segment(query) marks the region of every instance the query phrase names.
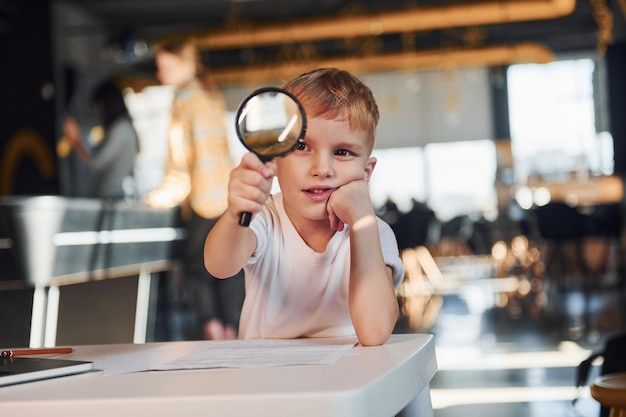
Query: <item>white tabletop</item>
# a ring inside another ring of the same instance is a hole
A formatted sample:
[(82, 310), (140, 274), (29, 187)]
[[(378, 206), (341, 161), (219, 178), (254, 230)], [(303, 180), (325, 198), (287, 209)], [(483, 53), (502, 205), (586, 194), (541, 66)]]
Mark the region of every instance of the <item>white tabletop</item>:
[[(393, 335), (386, 344), (378, 347), (356, 347), (332, 365), (316, 365), (245, 369), (230, 368), (182, 371), (152, 371), (104, 376), (102, 371), (28, 383), (0, 388), (0, 416), (89, 416), (123, 416), (212, 416), (268, 416), (275, 417), (339, 416), (344, 417), (393, 416), (417, 396), (430, 405), (429, 382), (436, 371), (435, 347), (432, 336), (424, 334)], [(72, 354), (61, 356), (68, 359), (92, 360), (100, 367), (105, 356), (140, 351), (160, 344), (124, 344), (116, 345), (78, 346)], [(174, 343), (207, 343), (203, 342), (169, 342)]]

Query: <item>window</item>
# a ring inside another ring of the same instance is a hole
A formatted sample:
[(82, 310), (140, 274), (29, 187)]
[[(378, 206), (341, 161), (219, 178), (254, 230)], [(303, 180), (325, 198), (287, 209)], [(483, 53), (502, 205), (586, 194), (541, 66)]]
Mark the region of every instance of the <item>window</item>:
[(412, 206), (414, 200), (425, 203), (435, 212), (438, 220), (447, 221), (458, 215), (479, 213), (487, 218), (493, 218), (497, 213), (497, 204), (494, 186), (496, 166), (495, 144), (489, 140), (473, 141), (435, 143), (427, 145), (423, 148), (418, 147), (375, 150), (373, 154), (379, 161), (370, 182), (370, 187), (373, 203), (376, 207), (381, 207), (386, 200), (390, 199), (396, 203), (400, 211), (407, 212)]
[(494, 185), (496, 170), (496, 154), (494, 143), (490, 140), (479, 141), (470, 141), (428, 144), (425, 148), (425, 153), (428, 170), (428, 204), (436, 213), (439, 219), (445, 221), (459, 215), (479, 213), (492, 221), (497, 214), (497, 202)]
[(410, 148), (376, 149), (372, 155), (377, 158), (377, 164), (369, 184), (372, 201), (375, 207), (381, 207), (387, 199), (393, 200), (401, 211), (407, 212), (412, 206), (412, 199), (423, 202), (426, 198), (425, 180), (424, 175), (423, 149), (419, 147), (409, 147)]
[(613, 149), (610, 134), (603, 132), (596, 134), (595, 121), (593, 80), (595, 65), (593, 59), (577, 59), (558, 61), (544, 65), (533, 64), (513, 65), (508, 69), (509, 106), (512, 146), (515, 163), (516, 182), (524, 183), (535, 178), (554, 181), (570, 179), (578, 175), (588, 175), (589, 173), (608, 174), (612, 172)]

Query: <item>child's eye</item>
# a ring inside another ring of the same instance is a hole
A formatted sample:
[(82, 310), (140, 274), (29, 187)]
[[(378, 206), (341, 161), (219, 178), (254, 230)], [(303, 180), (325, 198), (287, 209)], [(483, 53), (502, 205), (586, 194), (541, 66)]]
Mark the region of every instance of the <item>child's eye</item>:
[(351, 152), (345, 149), (339, 149), (335, 151), (335, 155), (338, 156), (347, 156), (351, 155)]
[(306, 149), (306, 145), (303, 141), (299, 140), (296, 145), (295, 148), (297, 150), (304, 150)]

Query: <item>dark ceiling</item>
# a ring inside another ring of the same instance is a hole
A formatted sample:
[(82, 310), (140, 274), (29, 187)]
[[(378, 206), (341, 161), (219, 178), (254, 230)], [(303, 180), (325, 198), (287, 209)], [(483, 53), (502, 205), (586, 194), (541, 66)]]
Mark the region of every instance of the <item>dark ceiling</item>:
[[(291, 25), (292, 29), (306, 35), (311, 23), (324, 19), (328, 21), (378, 15), (396, 11), (412, 13), (439, 8), (497, 3), (502, 7), (513, 4), (527, 4), (529, 8), (542, 7), (549, 3), (564, 4), (567, 0), (504, 0), (497, 1), (455, 0), (187, 0), (61, 0), (83, 8), (102, 21), (110, 34), (112, 42), (134, 42), (138, 40), (154, 41), (170, 35), (193, 33), (205, 36), (223, 32), (252, 31), (251, 41), (230, 46), (212, 47), (208, 45), (204, 48), (205, 61), (214, 68), (259, 64), (312, 56), (330, 58), (359, 54), (384, 54), (402, 52), (409, 48), (420, 51), (448, 48), (472, 48), (533, 42), (540, 43), (556, 53), (567, 51), (592, 50), (598, 46), (599, 35), (602, 31), (619, 40), (623, 39), (624, 0), (577, 0), (572, 13), (555, 18), (535, 18), (511, 19), (507, 22), (491, 23), (467, 26), (451, 21), (449, 27), (399, 32), (387, 28), (384, 32), (365, 36), (351, 36), (349, 28), (339, 37), (294, 42), (289, 39), (264, 45), (254, 45), (255, 30), (269, 25), (280, 26)], [(66, 29), (76, 36), (89, 32), (92, 28), (85, 26), (74, 26)]]
[[(111, 46), (134, 53), (134, 46), (145, 41), (149, 45), (166, 37), (177, 35), (193, 35), (203, 39), (203, 61), (214, 70), (261, 66), (300, 60), (334, 60), (357, 56), (385, 56), (411, 51), (416, 52), (458, 49), (471, 49), (532, 43), (543, 45), (554, 53), (573, 51), (590, 51), (611, 42), (625, 41), (624, 16), (626, 12), (626, 0), (325, 0), (48, 0), (71, 4), (91, 14), (99, 24), (64, 24), (63, 31), (66, 36), (87, 36), (104, 28)], [(396, 27), (391, 24), (380, 30), (376, 19), (392, 14), (406, 15), (404, 25), (429, 13), (436, 19), (450, 10), (482, 5), (495, 6), (489, 13), (467, 11), (465, 16), (451, 16), (449, 20), (434, 26)], [(547, 17), (533, 12), (551, 6), (561, 7), (565, 4), (573, 5), (573, 10), (558, 16)], [(278, 40), (260, 42), (267, 27), (287, 28)], [(473, 14), (488, 14), (498, 10), (500, 16), (473, 23), (463, 22)], [(372, 28), (370, 33), (356, 33), (350, 29), (365, 19)], [(239, 35), (234, 42), (215, 45), (214, 40), (223, 38), (224, 34)], [(335, 23), (335, 27), (324, 37), (320, 22)], [(20, 0), (0, 0), (0, 5), (18, 5)], [(148, 62), (150, 57), (144, 57), (133, 64), (138, 67)], [(507, 16), (509, 6), (517, 7), (516, 15)], [(0, 7), (0, 24), (2, 19), (3, 7)]]
[[(132, 31), (138, 37), (153, 39), (165, 35), (200, 30), (234, 28), (249, 25), (264, 25), (270, 23), (287, 23), (294, 20), (303, 21), (307, 19), (323, 18), (332, 19), (345, 16), (363, 14), (370, 15), (397, 10), (486, 3), (488, 1), (466, 0), (298, 0), (61, 0), (83, 8), (103, 21), (111, 33), (121, 33)], [(556, 49), (588, 48), (594, 46), (598, 27), (593, 11), (592, 0), (578, 0), (572, 14), (563, 18), (483, 26), (490, 40), (495, 43), (539, 40)], [(456, 42), (455, 35), (440, 33), (440, 41)], [(77, 34), (91, 30), (88, 26), (78, 26), (71, 29)], [(520, 2), (520, 0), (499, 0), (501, 4)], [(607, 4), (610, 10), (617, 7), (610, 2), (600, 1)], [(538, 4), (545, 3), (549, 0), (534, 0)], [(523, 3), (534, 3), (530, 0)]]

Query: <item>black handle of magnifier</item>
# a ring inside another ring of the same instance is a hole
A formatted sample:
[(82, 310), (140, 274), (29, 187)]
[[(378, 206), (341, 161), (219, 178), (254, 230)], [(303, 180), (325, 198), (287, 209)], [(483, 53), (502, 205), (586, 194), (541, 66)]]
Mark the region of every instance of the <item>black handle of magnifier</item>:
[[(238, 224), (243, 227), (248, 227), (250, 223), (252, 215), (252, 213), (250, 212), (241, 212)], [(269, 161), (273, 159), (275, 158), (271, 156), (270, 157), (258, 153), (253, 151), (257, 156), (264, 164)]]
[(238, 224), (243, 227), (248, 227), (250, 223), (252, 215), (252, 213), (250, 212), (242, 212), (240, 215), (239, 222)]

